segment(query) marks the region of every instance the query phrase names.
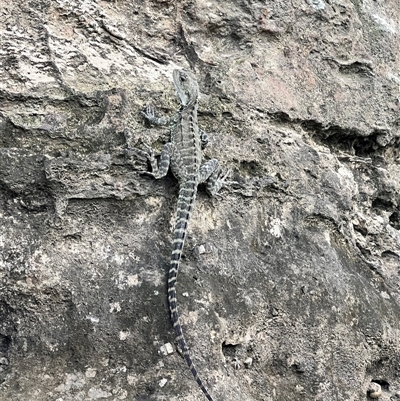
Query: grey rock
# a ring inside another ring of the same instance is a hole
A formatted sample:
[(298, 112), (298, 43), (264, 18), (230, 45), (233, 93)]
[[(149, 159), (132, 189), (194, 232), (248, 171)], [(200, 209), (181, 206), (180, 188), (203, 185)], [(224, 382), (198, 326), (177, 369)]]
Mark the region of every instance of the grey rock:
[(201, 90), (199, 124), (210, 136), (205, 158), (215, 157), (232, 170), (232, 184), (212, 200), (200, 189), (178, 282), (178, 301), (187, 340), (196, 366), (215, 400), (365, 400), (371, 383), (381, 386), (381, 400), (395, 399), (400, 392), (400, 165), (398, 41), (399, 1), (230, 1), (204, 0), (126, 2), (5, 0), (0, 8), (0, 401), (167, 400), (204, 400), (175, 346), (173, 354), (159, 352), (161, 345), (174, 342), (166, 304), (166, 273), (170, 253), (177, 184), (171, 175), (157, 182), (141, 173), (147, 169), (146, 161), (125, 150), (148, 143), (160, 150), (165, 140), (165, 131), (147, 125), (141, 113), (149, 102), (168, 115), (178, 106), (171, 84), (171, 71), (179, 66), (195, 72)]

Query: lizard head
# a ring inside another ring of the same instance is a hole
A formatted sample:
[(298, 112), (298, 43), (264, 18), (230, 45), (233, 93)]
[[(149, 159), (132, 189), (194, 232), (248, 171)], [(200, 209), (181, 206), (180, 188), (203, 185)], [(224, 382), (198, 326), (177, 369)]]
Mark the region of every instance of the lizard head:
[(195, 76), (191, 73), (187, 71), (183, 70), (173, 70), (173, 79), (176, 91), (179, 98), (183, 106), (187, 106), (193, 104), (197, 101), (199, 90), (197, 82)]

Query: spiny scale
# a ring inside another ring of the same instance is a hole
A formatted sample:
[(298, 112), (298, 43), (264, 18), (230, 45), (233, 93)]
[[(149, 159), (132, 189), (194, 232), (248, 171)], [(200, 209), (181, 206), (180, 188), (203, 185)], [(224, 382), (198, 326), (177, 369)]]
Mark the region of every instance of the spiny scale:
[(207, 182), (207, 190), (212, 195), (216, 194), (222, 186), (227, 175), (221, 178), (221, 171), (217, 159), (212, 159), (202, 164), (202, 148), (207, 142), (207, 135), (200, 130), (197, 124), (198, 86), (196, 79), (190, 72), (179, 70), (173, 70), (173, 77), (175, 88), (181, 103), (179, 111), (170, 119), (155, 117), (152, 109), (148, 105), (145, 116), (151, 123), (159, 125), (170, 123), (171, 141), (165, 145), (158, 162), (151, 149), (146, 155), (151, 164), (153, 177), (158, 178), (165, 177), (170, 166), (174, 176), (178, 179), (180, 188), (177, 206), (177, 212), (174, 232), (173, 247), (168, 278), (168, 299), (171, 318), (177, 339), (186, 362), (196, 381), (208, 400), (213, 401), (199, 376), (191, 358), (186, 342), (184, 338), (177, 308), (176, 287), (177, 277), (190, 218), (194, 207), (198, 183)]

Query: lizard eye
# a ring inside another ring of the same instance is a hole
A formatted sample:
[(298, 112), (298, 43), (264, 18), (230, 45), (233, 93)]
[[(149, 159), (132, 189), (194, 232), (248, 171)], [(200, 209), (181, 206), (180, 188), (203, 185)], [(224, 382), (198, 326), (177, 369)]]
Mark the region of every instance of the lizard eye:
[(187, 76), (184, 74), (182, 74), (181, 77), (181, 81), (183, 82), (187, 80)]

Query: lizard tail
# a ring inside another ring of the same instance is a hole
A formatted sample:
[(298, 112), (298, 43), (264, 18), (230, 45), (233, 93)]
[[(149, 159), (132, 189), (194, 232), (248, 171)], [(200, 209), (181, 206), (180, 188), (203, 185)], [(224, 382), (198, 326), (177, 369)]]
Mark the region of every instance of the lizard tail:
[(173, 248), (170, 267), (168, 277), (168, 299), (171, 318), (178, 343), (180, 347), (186, 362), (198, 385), (209, 401), (213, 401), (199, 376), (191, 358), (188, 347), (184, 338), (177, 308), (176, 287), (177, 276), (183, 249), (190, 217), (194, 206), (197, 189), (197, 184), (196, 180), (189, 180), (180, 188), (177, 209), (177, 215), (174, 233)]

